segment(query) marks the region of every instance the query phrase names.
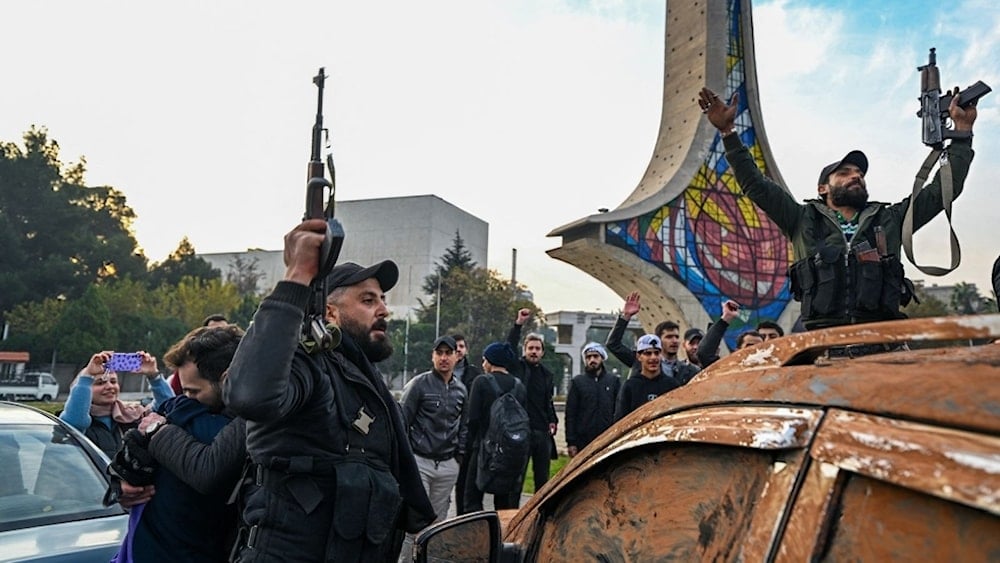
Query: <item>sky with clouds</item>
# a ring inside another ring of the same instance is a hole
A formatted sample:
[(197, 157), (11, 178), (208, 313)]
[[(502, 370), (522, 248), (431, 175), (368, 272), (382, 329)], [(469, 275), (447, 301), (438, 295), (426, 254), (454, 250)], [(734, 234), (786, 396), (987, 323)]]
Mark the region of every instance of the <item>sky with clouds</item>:
[[(554, 228), (623, 201), (635, 187), (647, 165), (658, 130), (662, 90), (665, 3), (641, 0), (469, 0), (358, 2), (177, 1), (165, 4), (55, 1), (6, 4), (0, 30), (6, 47), (4, 87), (0, 88), (0, 140), (17, 141), (32, 124), (47, 127), (66, 163), (87, 158), (87, 184), (116, 186), (137, 213), (136, 235), (150, 260), (162, 260), (187, 235), (200, 253), (280, 248), (282, 235), (300, 219), (315, 99), (311, 78), (322, 65), (328, 73), (326, 116), (337, 164), (338, 199), (435, 194), (490, 223), (489, 266), (509, 278), (512, 247), (518, 250), (517, 274), (544, 310), (616, 310), (620, 297), (582, 272), (544, 254), (561, 240), (544, 236)], [(1000, 86), (1000, 8), (988, 1), (771, 1), (754, 3), (753, 18), (764, 127), (782, 176), (800, 199), (814, 194), (817, 170), (855, 147), (870, 157), (869, 188), (874, 199), (893, 202), (906, 196), (927, 150), (920, 142), (917, 65), (925, 63), (928, 47), (937, 47), (943, 85), (967, 86), (976, 80)], [(927, 278), (907, 263), (908, 275), (941, 285), (970, 280), (988, 295), (990, 267), (998, 252), (991, 224), (997, 223), (1000, 168), (1000, 93), (982, 100), (974, 145), (978, 152), (965, 191), (954, 205), (954, 223), (964, 251), (961, 268), (945, 278)], [(916, 235), (918, 263), (948, 265), (947, 224), (940, 218)]]

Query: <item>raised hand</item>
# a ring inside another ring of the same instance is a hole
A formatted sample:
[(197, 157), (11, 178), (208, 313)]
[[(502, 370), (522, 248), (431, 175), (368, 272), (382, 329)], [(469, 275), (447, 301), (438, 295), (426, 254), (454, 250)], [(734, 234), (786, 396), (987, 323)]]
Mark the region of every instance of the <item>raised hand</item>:
[(702, 112), (719, 131), (725, 134), (733, 131), (739, 100), (739, 96), (738, 92), (734, 92), (729, 105), (722, 101), (716, 93), (706, 87), (699, 92), (699, 98), (698, 102)]
[(725, 321), (729, 323), (739, 315), (740, 305), (736, 302), (732, 300), (728, 300), (723, 303), (721, 317)]
[(958, 103), (960, 88), (956, 87), (947, 93), (952, 96), (950, 105), (948, 109), (956, 131), (971, 131), (978, 114), (976, 106), (978, 100), (963, 108)]
[(320, 248), (325, 239), (327, 226), (325, 221), (321, 219), (307, 219), (298, 225), (284, 237), (284, 260), (286, 267), (285, 280), (295, 282), (304, 285), (309, 285), (316, 276), (319, 270)]
[(141, 362), (140, 367), (137, 373), (151, 377), (155, 376), (159, 374), (157, 362), (157, 358), (144, 351), (140, 351)]
[(640, 296), (638, 291), (634, 291), (627, 295), (622, 311), (622, 317), (629, 320), (640, 311)]
[(528, 308), (523, 308), (518, 311), (516, 321), (515, 319), (515, 324), (522, 325), (530, 318), (531, 314), (531, 310)]

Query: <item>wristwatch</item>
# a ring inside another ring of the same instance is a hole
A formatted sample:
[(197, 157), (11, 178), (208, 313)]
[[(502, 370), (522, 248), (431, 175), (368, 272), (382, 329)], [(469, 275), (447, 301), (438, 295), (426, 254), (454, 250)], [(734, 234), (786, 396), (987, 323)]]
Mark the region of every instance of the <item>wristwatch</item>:
[(155, 420), (146, 427), (145, 434), (147, 437), (151, 437), (156, 431), (166, 424), (166, 422), (159, 420)]

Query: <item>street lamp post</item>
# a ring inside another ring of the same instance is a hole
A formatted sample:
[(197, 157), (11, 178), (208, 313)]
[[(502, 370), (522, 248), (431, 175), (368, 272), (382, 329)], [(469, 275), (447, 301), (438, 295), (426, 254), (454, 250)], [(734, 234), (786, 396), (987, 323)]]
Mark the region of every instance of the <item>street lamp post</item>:
[[(50, 374), (55, 378), (55, 369), (57, 358), (58, 336), (55, 336), (53, 343), (53, 349), (51, 358), (50, 369)], [(66, 295), (61, 294), (56, 297), (56, 299), (60, 306), (66, 301)], [(57, 335), (58, 335), (58, 331), (52, 330)]]
[(436, 306), (435, 339), (440, 335), (440, 320), (441, 298), (441, 276), (440, 271), (437, 276)]

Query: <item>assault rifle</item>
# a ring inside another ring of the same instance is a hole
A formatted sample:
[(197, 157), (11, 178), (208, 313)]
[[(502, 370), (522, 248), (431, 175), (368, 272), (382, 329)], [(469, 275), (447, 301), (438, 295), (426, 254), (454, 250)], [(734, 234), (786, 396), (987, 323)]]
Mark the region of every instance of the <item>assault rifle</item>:
[[(944, 139), (970, 138), (971, 133), (967, 131), (956, 131), (948, 127), (949, 109), (953, 96), (951, 92), (941, 95), (939, 69), (936, 64), (936, 48), (930, 48), (928, 64), (917, 67), (921, 74), (921, 94), (919, 100), (922, 106), (916, 115), (922, 119), (922, 142), (926, 145), (938, 149), (943, 148)], [(980, 80), (958, 93), (958, 105), (965, 109), (990, 92), (991, 88)]]
[(318, 274), (310, 284), (312, 296), (304, 318), (302, 342), (308, 352), (329, 350), (339, 345), (341, 338), (340, 329), (335, 325), (327, 324), (325, 318), (327, 290), (327, 278), (337, 262), (345, 236), (343, 225), (334, 217), (335, 171), (332, 153), (327, 154), (326, 164), (330, 172), (330, 181), (326, 178), (320, 154), (325, 133), (329, 147), (329, 131), (323, 127), (323, 95), (325, 79), (324, 67), (312, 80), (318, 89), (317, 111), (312, 131), (310, 160), (308, 164), (307, 175), (306, 206), (304, 219), (325, 219), (327, 224), (325, 239), (320, 250)]
[[(939, 70), (936, 64), (936, 48), (930, 48), (927, 64), (916, 68), (921, 72), (921, 95), (919, 99), (921, 106), (916, 115), (922, 119), (922, 142), (932, 148), (915, 177), (910, 202), (905, 213), (901, 230), (902, 248), (909, 261), (918, 269), (927, 275), (942, 276), (957, 268), (961, 259), (961, 251), (958, 239), (952, 227), (952, 204), (954, 197), (953, 177), (949, 158), (943, 140), (971, 138), (971, 131), (957, 131), (947, 125), (951, 115), (949, 109), (955, 95), (960, 108), (969, 108), (992, 89), (980, 80), (963, 90), (941, 95)], [(951, 258), (950, 266), (946, 268), (920, 265), (914, 260), (912, 235), (914, 231), (913, 212), (917, 196), (924, 187), (932, 169), (937, 162), (941, 163), (938, 174), (942, 208), (949, 223)]]

